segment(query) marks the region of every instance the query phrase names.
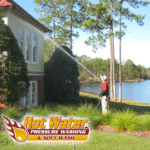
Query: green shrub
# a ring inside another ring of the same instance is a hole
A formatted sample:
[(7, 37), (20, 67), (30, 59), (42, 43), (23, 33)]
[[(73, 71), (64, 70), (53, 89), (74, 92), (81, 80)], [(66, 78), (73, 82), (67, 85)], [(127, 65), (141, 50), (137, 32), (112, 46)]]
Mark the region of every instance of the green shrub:
[(144, 128), (144, 129), (149, 130), (150, 130), (150, 114), (148, 117), (147, 115), (144, 123), (143, 122), (144, 126), (143, 124)]
[(79, 79), (79, 81), (83, 81), (87, 79), (83, 76), (81, 76), (77, 79)]
[(129, 109), (125, 110), (121, 111), (123, 112), (120, 111), (116, 112), (112, 115), (112, 120), (111, 118), (110, 124), (111, 126), (118, 130), (126, 130), (130, 131), (137, 130), (138, 128), (138, 121), (136, 117), (136, 113)]
[(139, 122), (140, 130), (150, 130), (150, 113), (146, 112), (144, 115), (140, 115), (138, 118)]
[(93, 128), (94, 127), (100, 124), (102, 120), (103, 116), (100, 110), (95, 109), (95, 107), (91, 104), (80, 104), (80, 106), (74, 111), (74, 115), (80, 117), (86, 118), (89, 119), (89, 127)]
[(46, 105), (43, 107), (41, 106), (30, 108), (30, 110), (28, 110), (26, 114), (35, 115), (33, 116), (42, 117), (47, 117), (54, 112), (55, 112), (54, 108), (51, 107), (47, 105)]
[[(78, 78), (79, 74), (78, 70), (78, 66), (76, 62), (70, 57), (66, 54), (67, 52), (70, 56), (74, 57), (72, 53), (69, 48), (65, 46), (61, 46), (61, 47), (56, 49), (51, 58), (46, 64), (45, 62), (45, 80), (44, 78), (45, 84), (45, 96), (48, 102), (56, 102), (60, 104), (68, 104), (66, 105), (72, 104), (79, 103), (79, 92), (80, 86)], [(64, 51), (62, 50), (63, 48), (64, 50)]]
[(16, 108), (18, 107), (14, 105), (11, 109), (11, 107), (9, 104), (9, 106), (4, 109), (3, 108), (2, 114), (11, 119), (17, 120), (20, 121), (23, 119), (25, 112), (24, 110)]
[[(17, 107), (13, 106), (12, 108), (9, 106), (6, 108), (0, 111), (3, 114), (9, 118), (17, 121), (21, 121), (26, 113), (26, 115), (33, 115), (37, 117), (48, 117), (54, 115), (60, 115), (66, 117), (81, 118), (88, 119), (88, 125), (91, 129), (101, 124), (107, 124), (113, 127), (118, 130), (126, 130), (130, 131), (139, 130), (141, 131), (146, 130), (150, 130), (150, 113), (148, 113), (137, 115), (137, 113), (129, 109), (124, 110), (122, 111), (114, 110), (110, 110), (107, 114), (103, 115), (100, 109), (95, 109), (95, 105), (84, 103), (86, 104), (75, 105), (71, 106), (59, 105), (52, 105), (54, 104), (49, 105), (45, 105), (44, 107), (41, 106), (28, 109), (18, 109)], [(0, 120), (3, 124), (3, 119), (4, 118), (0, 117)]]
[(58, 105), (57, 113), (61, 115), (66, 116), (73, 114), (74, 111), (72, 107), (63, 105)]
[(108, 113), (103, 115), (102, 122), (100, 123), (105, 124), (103, 123), (107, 124), (110, 124), (112, 117), (114, 112), (113, 112), (111, 109)]

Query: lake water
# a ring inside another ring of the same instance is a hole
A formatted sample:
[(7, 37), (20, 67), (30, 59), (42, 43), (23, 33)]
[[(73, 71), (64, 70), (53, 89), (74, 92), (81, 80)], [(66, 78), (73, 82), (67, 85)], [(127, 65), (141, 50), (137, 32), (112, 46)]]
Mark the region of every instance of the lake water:
[[(134, 100), (147, 103), (150, 103), (150, 80), (147, 80), (143, 81), (127, 82), (122, 82), (122, 97), (123, 99), (127, 99)], [(100, 93), (100, 89), (102, 84), (96, 83), (91, 83), (89, 84), (81, 84), (80, 89), (80, 90), (85, 92), (97, 94), (99, 95)], [(116, 95), (118, 99), (119, 96), (119, 82), (117, 82), (116, 85)]]

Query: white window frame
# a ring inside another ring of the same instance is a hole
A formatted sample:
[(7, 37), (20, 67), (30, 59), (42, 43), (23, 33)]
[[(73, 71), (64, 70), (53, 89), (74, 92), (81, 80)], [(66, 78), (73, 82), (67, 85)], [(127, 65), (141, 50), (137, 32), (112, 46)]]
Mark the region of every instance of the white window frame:
[[(29, 93), (27, 93), (27, 95), (23, 97), (21, 99), (19, 103), (20, 107), (27, 107), (28, 108), (38, 106), (38, 92), (37, 81), (30, 81)], [(33, 103), (32, 99), (33, 101), (33, 94), (36, 94), (35, 95), (35, 103)], [(33, 93), (33, 84), (35, 84), (35, 92)], [(28, 95), (29, 99), (28, 104), (27, 103), (27, 97)]]
[[(27, 63), (33, 62), (32, 61), (32, 55), (31, 57), (32, 51), (31, 53), (32, 47), (32, 33), (28, 30), (24, 30), (26, 31), (25, 38), (26, 42), (25, 40), (25, 55), (26, 53), (25, 57), (26, 55), (25, 59)], [(27, 36), (28, 32), (30, 35), (30, 39), (29, 42), (31, 43), (27, 43)], [(29, 61), (27, 58), (27, 48), (29, 45)]]
[[(38, 62), (38, 43), (37, 45), (38, 41), (38, 37), (36, 33), (32, 32), (31, 31), (27, 29), (22, 27), (23, 26), (18, 25), (18, 46), (20, 41), (19, 38), (19, 28), (23, 30), (23, 35), (24, 33), (23, 39), (24, 40), (20, 42), (23, 42), (23, 46), (21, 47), (23, 47), (22, 52), (24, 56), (25, 60), (26, 63), (31, 64), (36, 64), (37, 66)], [(30, 34), (30, 47), (29, 56), (29, 60), (27, 60), (27, 32), (31, 33)], [(36, 52), (36, 56), (35, 54), (36, 61), (33, 61), (33, 47), (34, 49), (33, 41), (34, 35), (36, 40), (35, 41)]]
[[(23, 27), (19, 26), (18, 27), (18, 46), (20, 41), (21, 43), (22, 41), (22, 49), (21, 50), (24, 56), (24, 51), (25, 39), (25, 31)], [(23, 40), (19, 39), (19, 29), (23, 30)], [(20, 49), (20, 46), (19, 47)]]
[[(37, 43), (37, 35), (34, 33), (32, 33), (32, 48), (31, 46), (32, 50), (31, 52), (32, 52), (31, 58), (32, 56), (32, 63), (37, 64), (37, 54), (38, 50)], [(36, 48), (36, 52), (35, 55), (36, 61), (33, 60), (33, 59), (34, 55), (33, 57), (34, 49), (33, 50), (34, 46)], [(35, 45), (33, 44), (34, 38), (35, 35)]]

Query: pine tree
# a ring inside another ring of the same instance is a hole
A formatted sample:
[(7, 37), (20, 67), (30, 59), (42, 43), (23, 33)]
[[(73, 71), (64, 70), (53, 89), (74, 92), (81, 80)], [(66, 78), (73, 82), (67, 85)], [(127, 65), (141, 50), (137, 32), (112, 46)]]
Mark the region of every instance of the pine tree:
[[(55, 38), (60, 39), (64, 42), (65, 45), (70, 45), (70, 49), (72, 50), (72, 37), (78, 37), (79, 35), (76, 31), (76, 33), (73, 32), (73, 28), (79, 28), (82, 21), (83, 21), (85, 10), (86, 4), (86, 0), (45, 0), (34, 0), (35, 3), (39, 5), (37, 6), (41, 6), (41, 9), (36, 9), (36, 11), (41, 13), (41, 18), (38, 20), (40, 21), (52, 29), (53, 31), (53, 42), (55, 42)], [(54, 28), (51, 28), (51, 24), (53, 27)], [(53, 22), (53, 26), (51, 23)], [(54, 48), (54, 45), (53, 46)]]
[(121, 28), (121, 27), (123, 24), (121, 21), (121, 16), (123, 16), (127, 18), (127, 19), (131, 21), (135, 20), (140, 26), (143, 26), (144, 25), (143, 18), (144, 20), (144, 16), (138, 15), (135, 14), (130, 11), (129, 8), (125, 8), (123, 7), (123, 3), (125, 3), (125, 2), (129, 4), (132, 8), (139, 8), (141, 6), (147, 6), (150, 2), (146, 1), (142, 1), (136, 0), (137, 1), (131, 0), (122, 0), (118, 1), (114, 1), (114, 6), (116, 6), (115, 9), (115, 14), (116, 16), (119, 12), (119, 33), (118, 31), (119, 37), (119, 102), (122, 102), (122, 82), (121, 75), (122, 77), (121, 72), (122, 72), (121, 69), (121, 38), (124, 34), (124, 33)]
[(85, 8), (87, 4), (87, 1), (85, 0), (65, 0), (64, 3), (65, 10), (64, 12), (63, 25), (68, 28), (69, 28), (69, 32), (70, 30), (68, 37), (69, 35), (70, 47), (71, 52), (72, 50), (72, 37), (77, 37), (79, 36), (78, 32), (74, 33), (73, 30), (75, 28), (79, 28), (81, 24), (85, 17)]
[(34, 3), (38, 5), (36, 6), (40, 6), (40, 8), (35, 8), (35, 10), (36, 12), (41, 14), (41, 18), (38, 20), (42, 23), (52, 30), (53, 30), (53, 52), (55, 51), (55, 45), (54, 43), (56, 42), (55, 40), (56, 36), (58, 40), (59, 38), (62, 42), (63, 44), (66, 41), (65, 34), (62, 32), (59, 31), (64, 31), (65, 29), (61, 24), (60, 19), (61, 21), (62, 15), (62, 13), (64, 9), (62, 6), (63, 6), (63, 4), (61, 0), (34, 0)]
[(93, 35), (89, 37), (87, 41), (86, 42), (87, 45), (92, 45), (93, 47), (93, 51), (95, 51), (99, 48), (97, 47), (104, 47), (106, 41), (109, 37), (110, 41), (110, 80), (110, 90), (111, 95), (110, 97), (115, 100), (116, 99), (115, 92), (115, 74), (114, 55), (114, 37), (113, 26), (116, 21), (113, 19), (112, 14), (113, 13), (112, 2), (111, 0), (109, 1), (110, 2), (101, 0), (98, 4), (94, 4), (90, 3), (89, 4), (87, 8), (87, 15), (90, 18), (83, 23), (83, 28), (88, 31), (93, 32)]
[[(137, 1), (131, 0), (123, 0), (119, 1), (113, 0), (100, 0), (98, 4), (92, 4), (90, 1), (89, 5), (86, 10), (87, 10), (87, 16), (89, 16), (89, 19), (84, 22), (83, 25), (84, 29), (94, 34), (88, 38), (88, 39), (85, 43), (88, 45), (92, 45), (93, 47), (93, 51), (97, 50), (99, 46), (100, 47), (104, 47), (105, 45), (106, 40), (110, 37), (110, 54), (111, 52), (110, 61), (110, 90), (112, 95), (110, 96), (115, 100), (116, 100), (115, 83), (115, 74), (114, 55), (114, 44), (113, 39), (114, 41), (114, 35), (118, 37), (119, 36), (121, 35), (121, 37), (126, 33), (122, 30), (114, 32), (113, 30), (113, 26), (115, 26), (119, 25), (118, 22), (118, 20), (115, 20), (113, 16), (117, 16), (119, 15), (119, 11), (121, 11), (121, 15), (131, 21), (134, 20), (140, 25), (143, 25), (143, 21), (144, 17), (140, 15), (137, 15), (131, 12), (129, 8), (124, 8), (122, 5), (123, 1), (124, 2), (128, 3), (131, 7), (136, 8), (140, 7), (141, 6), (146, 6), (150, 3), (147, 1), (141, 1), (135, 0)], [(124, 23), (120, 23), (123, 28), (127, 28), (127, 27)], [(110, 30), (108, 34), (108, 29), (110, 26)], [(121, 57), (120, 60), (121, 62)]]

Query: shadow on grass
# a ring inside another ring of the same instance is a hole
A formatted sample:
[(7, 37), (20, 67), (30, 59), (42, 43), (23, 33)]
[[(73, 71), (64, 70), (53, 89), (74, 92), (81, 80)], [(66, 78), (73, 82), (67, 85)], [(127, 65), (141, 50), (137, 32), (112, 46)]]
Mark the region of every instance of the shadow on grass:
[[(126, 104), (125, 103), (113, 102), (111, 100), (110, 105), (110, 109), (121, 110), (119, 111), (126, 110), (128, 108), (138, 113), (150, 112), (150, 106), (141, 106)], [(91, 97), (85, 96), (80, 96), (80, 99), (81, 103), (85, 104), (84, 103), (90, 104), (97, 105), (98, 105), (99, 101), (99, 100), (100, 99)], [(100, 104), (99, 109), (101, 106)]]
[(98, 104), (99, 100), (100, 99), (96, 98), (85, 96), (80, 96), (80, 102), (84, 104), (85, 103), (90, 104), (94, 104), (94, 105)]
[(139, 113), (150, 112), (150, 106), (141, 106), (133, 105), (122, 103), (114, 102), (110, 102), (110, 109), (120, 110), (124, 110), (128, 108), (134, 111)]

